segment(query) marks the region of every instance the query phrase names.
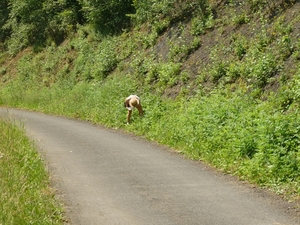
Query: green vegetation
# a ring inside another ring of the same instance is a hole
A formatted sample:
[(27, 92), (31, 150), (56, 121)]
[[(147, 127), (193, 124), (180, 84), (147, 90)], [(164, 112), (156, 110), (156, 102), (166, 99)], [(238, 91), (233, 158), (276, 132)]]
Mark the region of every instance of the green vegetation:
[[(18, 43), (11, 25), (8, 37), (5, 28), (0, 36), (3, 40), (3, 50), (0, 56), (0, 78), (1, 82), (0, 99), (1, 105), (31, 109), (78, 118), (104, 124), (108, 127), (121, 128), (174, 148), (193, 159), (202, 160), (225, 172), (236, 175), (240, 178), (273, 190), (292, 200), (300, 199), (300, 117), (299, 113), (300, 95), (300, 40), (298, 35), (300, 26), (299, 1), (269, 1), (239, 0), (221, 1), (214, 0), (166, 1), (150, 0), (152, 1), (121, 1), (127, 6), (120, 7), (115, 0), (100, 10), (92, 11), (103, 1), (80, 1), (75, 5), (70, 1), (58, 1), (62, 5), (49, 19), (50, 23), (58, 14), (64, 17), (69, 9), (76, 10), (77, 19), (71, 30), (65, 31), (69, 26), (59, 22), (59, 30), (63, 29), (64, 37), (60, 42), (53, 41), (37, 42), (23, 42), (16, 46), (23, 48), (14, 48), (12, 43)], [(141, 97), (143, 106), (146, 112), (143, 118), (139, 118), (137, 113), (133, 113), (132, 125), (126, 126), (126, 111), (122, 105), (124, 99), (130, 94), (137, 94)], [(118, 15), (115, 21), (103, 22), (107, 12), (106, 7), (116, 10), (111, 16)], [(118, 22), (125, 14), (126, 20), (117, 27)], [(84, 10), (77, 10), (86, 3)], [(52, 39), (45, 34), (44, 40)], [(64, 20), (69, 25), (73, 24)]]
[(46, 170), (43, 162), (37, 152), (32, 142), (28, 140), (23, 129), (9, 121), (1, 119), (0, 122), (0, 137), (1, 135), (0, 147), (0, 224), (63, 224), (63, 212), (61, 207), (58, 202), (54, 197), (54, 191), (49, 188), (49, 176)]

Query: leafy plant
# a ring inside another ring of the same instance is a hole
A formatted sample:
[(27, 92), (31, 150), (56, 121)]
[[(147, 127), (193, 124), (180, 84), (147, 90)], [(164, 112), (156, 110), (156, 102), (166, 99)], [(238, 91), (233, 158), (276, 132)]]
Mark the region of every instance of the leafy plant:
[(255, 58), (251, 64), (250, 65), (252, 66), (248, 66), (246, 72), (247, 76), (256, 86), (261, 87), (262, 87), (267, 84), (269, 78), (275, 75), (276, 72), (279, 71), (280, 67), (281, 67), (276, 60), (274, 55), (270, 53), (265, 53), (261, 54), (256, 54)]
[(116, 48), (115, 44), (116, 44), (115, 40), (111, 39), (104, 39), (98, 46), (96, 51), (93, 51), (94, 46), (91, 46), (89, 42), (86, 40), (79, 41), (76, 47), (78, 50), (78, 56), (76, 62), (75, 70), (72, 72), (77, 78), (89, 81), (94, 80), (103, 80), (108, 74), (110, 72), (115, 69), (118, 63), (117, 55), (115, 50)]
[[(206, 5), (200, 7), (200, 13), (196, 14), (198, 15), (192, 18), (191, 27), (191, 34), (197, 36), (205, 33), (207, 29), (213, 28), (214, 26), (214, 19), (213, 14), (210, 8)], [(203, 2), (205, 2), (204, 0)]]
[(147, 76), (145, 80), (148, 83), (152, 84), (154, 83), (156, 87), (164, 87), (173, 86), (178, 80), (178, 76), (180, 72), (180, 68), (181, 64), (177, 63), (169, 63), (165, 64), (153, 64), (150, 70), (148, 71)]

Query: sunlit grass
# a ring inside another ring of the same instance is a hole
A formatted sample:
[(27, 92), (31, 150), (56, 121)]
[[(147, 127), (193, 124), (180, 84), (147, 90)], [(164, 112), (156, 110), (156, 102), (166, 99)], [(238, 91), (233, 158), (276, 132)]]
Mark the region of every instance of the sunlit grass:
[(55, 192), (49, 185), (49, 174), (45, 169), (45, 165), (35, 148), (33, 143), (27, 138), (23, 129), (9, 121), (0, 118), (0, 190), (0, 224), (6, 225), (15, 224), (34, 224), (38, 225), (43, 224), (63, 224), (63, 212), (62, 205), (54, 197)]

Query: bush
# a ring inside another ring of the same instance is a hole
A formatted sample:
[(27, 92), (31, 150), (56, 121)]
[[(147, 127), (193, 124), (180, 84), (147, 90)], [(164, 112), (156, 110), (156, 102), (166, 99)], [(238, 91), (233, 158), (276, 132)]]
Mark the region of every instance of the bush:
[(120, 33), (122, 30), (130, 25), (130, 18), (126, 15), (134, 13), (134, 8), (132, 4), (132, 0), (121, 0), (123, 1), (116, 0), (112, 0), (108, 1), (104, 0), (95, 0), (85, 1), (81, 0), (79, 1), (85, 16), (90, 24), (94, 26), (96, 30), (103, 34), (111, 34)]
[(96, 80), (100, 81), (104, 79), (109, 73), (115, 69), (119, 61), (117, 57), (116, 49), (118, 45), (114, 39), (105, 39), (100, 42), (97, 47), (96, 44), (92, 44), (86, 40), (81, 40), (76, 43), (75, 47), (78, 52), (78, 56), (75, 62), (75, 66), (74, 71), (72, 71), (73, 76), (78, 78), (79, 80), (83, 80), (87, 81)]

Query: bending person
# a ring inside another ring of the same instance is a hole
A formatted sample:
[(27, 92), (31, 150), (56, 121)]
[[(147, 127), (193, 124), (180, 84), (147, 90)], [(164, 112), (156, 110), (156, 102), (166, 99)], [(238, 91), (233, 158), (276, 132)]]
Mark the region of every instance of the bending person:
[(128, 109), (127, 120), (128, 125), (130, 122), (132, 112), (133, 108), (137, 108), (141, 117), (143, 114), (143, 110), (140, 102), (140, 98), (136, 95), (131, 95), (125, 99), (124, 103), (124, 107), (126, 107)]

